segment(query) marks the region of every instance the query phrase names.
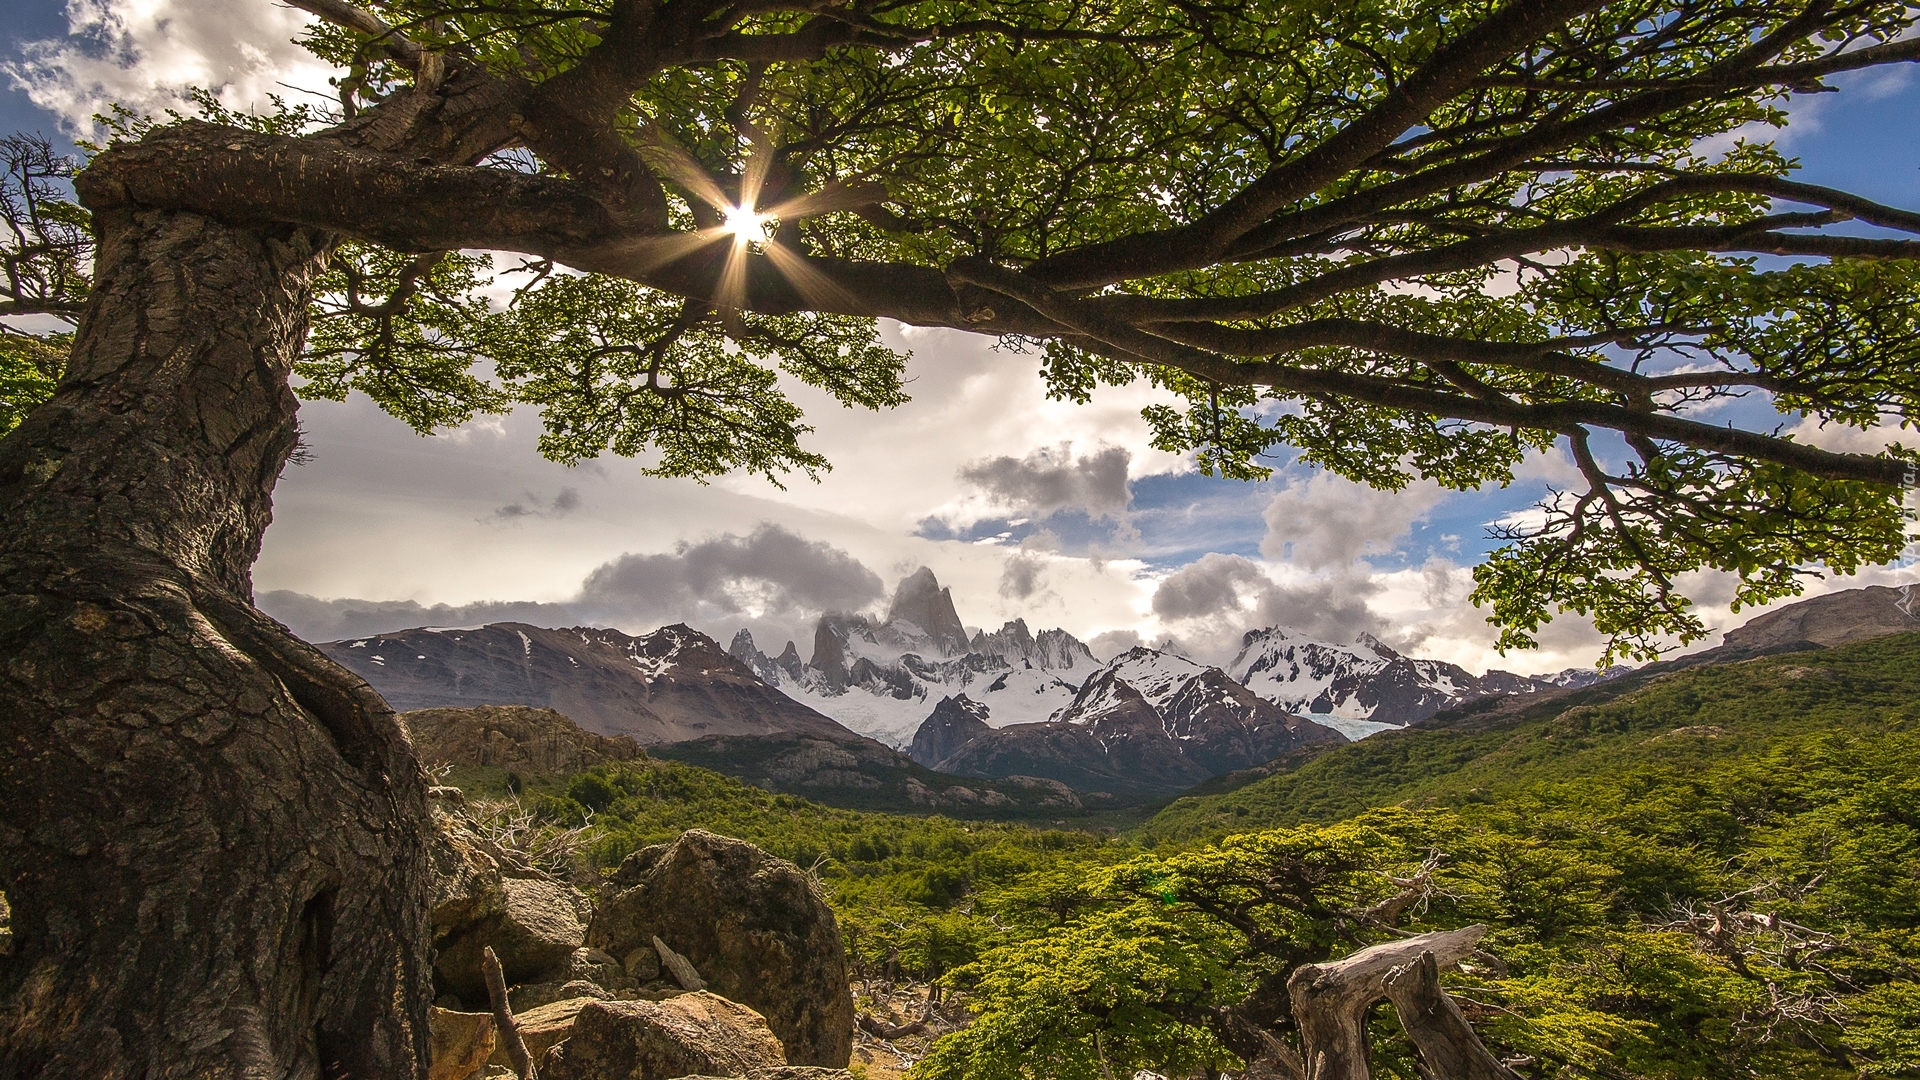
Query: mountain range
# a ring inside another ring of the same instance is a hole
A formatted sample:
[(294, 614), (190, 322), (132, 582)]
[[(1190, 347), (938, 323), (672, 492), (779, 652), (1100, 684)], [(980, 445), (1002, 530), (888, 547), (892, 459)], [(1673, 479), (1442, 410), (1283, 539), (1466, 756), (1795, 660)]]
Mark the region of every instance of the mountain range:
[(751, 735), (798, 731), (833, 738), (854, 737), (844, 727), (767, 685), (722, 650), (712, 639), (684, 625), (668, 626), (638, 637), (603, 628), (547, 629), (520, 623), (497, 623), (479, 627), (425, 628), (322, 644), (319, 649), (375, 686), (397, 711), (484, 705), (523, 705), (556, 709), (589, 731), (612, 736), (628, 735), (641, 745), (676, 742), (712, 735)]
[(1255, 765), (1305, 744), (1346, 742), (1341, 734), (1264, 701), (1217, 669), (1144, 647), (1122, 654), (1088, 678), (1068, 706), (1050, 720), (991, 727), (986, 722), (986, 708), (964, 696), (944, 699), (916, 732), (908, 754), (941, 772), (987, 778), (1028, 775), (1057, 780), (1081, 791), (1103, 791), (1122, 798), (1151, 798), (1174, 794), (1218, 774)]
[[(824, 614), (816, 624), (811, 658), (803, 661), (793, 641), (775, 658), (760, 651), (747, 631), (738, 632), (728, 650), (772, 686), (852, 730), (897, 747), (906, 747), (940, 700), (961, 695), (984, 710), (976, 716), (993, 729), (1063, 720), (1089, 678), (1104, 668), (1086, 645), (1062, 628), (1033, 633), (1022, 618), (1007, 622), (999, 630), (968, 633), (957, 614), (950, 590), (941, 586), (930, 569), (922, 567), (900, 582), (884, 620), (845, 614)], [(1496, 670), (1478, 677), (1448, 662), (1407, 658), (1368, 634), (1347, 645), (1313, 639), (1283, 626), (1250, 631), (1221, 676), (1273, 705), (1354, 738), (1416, 722), (1447, 707), (1481, 697), (1586, 685), (1613, 675), (1583, 668), (1533, 678)], [(1188, 675), (1202, 667), (1169, 652), (1147, 650)]]
[(851, 805), (1054, 814), (1168, 797), (1214, 777), (1417, 721), (1460, 702), (1582, 685), (1607, 677), (1589, 670), (1535, 678), (1495, 671), (1481, 677), (1444, 662), (1405, 657), (1371, 636), (1343, 646), (1277, 627), (1251, 631), (1226, 667), (1205, 665), (1163, 649), (1134, 648), (1102, 664), (1085, 644), (1062, 628), (1034, 632), (1019, 618), (991, 631), (968, 629), (932, 571), (923, 567), (900, 581), (884, 618), (834, 612), (818, 619), (808, 660), (793, 642), (770, 658), (743, 629), (727, 647), (682, 624), (635, 636), (604, 628), (549, 629), (518, 623), (422, 628), (322, 644), (322, 650), (372, 683), (399, 711), (507, 705), (554, 709), (599, 735), (628, 737), (660, 754), (712, 767), (769, 788)]
[(940, 586), (931, 570), (923, 567), (899, 582), (885, 619), (877, 622), (861, 615), (827, 614), (817, 620), (811, 658), (803, 663), (792, 641), (778, 657), (767, 657), (744, 629), (735, 636), (728, 650), (770, 685), (855, 731), (894, 746), (905, 746), (942, 697), (964, 694), (988, 708), (994, 726), (1047, 720), (1070, 704), (1085, 679), (1100, 665), (1086, 645), (1062, 629), (1046, 630), (1034, 636), (1023, 619), (1012, 620), (993, 632), (978, 631), (969, 636), (956, 611), (950, 589)]

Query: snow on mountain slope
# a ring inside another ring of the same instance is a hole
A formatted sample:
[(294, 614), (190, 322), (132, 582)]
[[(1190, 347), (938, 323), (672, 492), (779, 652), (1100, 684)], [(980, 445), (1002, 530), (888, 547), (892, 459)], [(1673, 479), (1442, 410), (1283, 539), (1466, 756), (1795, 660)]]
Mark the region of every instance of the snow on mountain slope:
[(1520, 676), (1496, 670), (1478, 677), (1448, 662), (1407, 658), (1370, 635), (1361, 635), (1352, 646), (1319, 641), (1282, 626), (1250, 631), (1226, 671), (1262, 698), (1356, 738), (1423, 720), (1442, 709), (1480, 697), (1585, 685), (1616, 675), (1624, 668), (1602, 672), (1574, 669), (1543, 677)]
[(1063, 630), (1047, 630), (1035, 637), (1022, 619), (1011, 621), (992, 633), (980, 632), (968, 640), (953, 608), (950, 591), (940, 586), (930, 570), (922, 568), (900, 582), (886, 620), (878, 623), (859, 615), (826, 615), (816, 625), (813, 657), (803, 664), (792, 642), (777, 660), (758, 650), (746, 630), (736, 635), (729, 652), (786, 695), (858, 732), (895, 747), (906, 747), (940, 699), (964, 694), (987, 709), (986, 723), (994, 727), (1045, 721), (1072, 702), (1082, 682), (1098, 665), (1085, 645)]

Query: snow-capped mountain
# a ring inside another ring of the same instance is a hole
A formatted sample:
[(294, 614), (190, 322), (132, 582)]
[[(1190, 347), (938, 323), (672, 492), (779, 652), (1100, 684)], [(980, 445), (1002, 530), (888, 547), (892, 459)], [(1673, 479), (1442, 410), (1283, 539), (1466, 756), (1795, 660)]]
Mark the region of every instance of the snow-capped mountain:
[(1121, 798), (1150, 798), (1175, 793), (1220, 773), (1261, 764), (1302, 745), (1344, 741), (1339, 734), (1259, 698), (1218, 669), (1149, 648), (1134, 648), (1091, 674), (1069, 705), (1048, 722), (990, 727), (986, 707), (963, 696), (942, 700), (915, 734), (912, 756), (941, 771), (988, 778), (1028, 775), (1058, 780), (1082, 791), (1103, 791)]
[(1498, 670), (1477, 677), (1453, 663), (1407, 658), (1366, 633), (1349, 646), (1317, 640), (1280, 626), (1246, 633), (1241, 649), (1226, 669), (1229, 675), (1263, 699), (1337, 729), (1353, 738), (1422, 720), (1447, 707), (1480, 697), (1588, 685), (1618, 673), (1575, 668), (1545, 677), (1522, 676)]
[(795, 731), (840, 740), (855, 737), (835, 722), (769, 687), (706, 636), (684, 625), (667, 626), (639, 638), (605, 628), (548, 629), (515, 622), (474, 627), (421, 628), (319, 645), (323, 652), (369, 681), (397, 710), (486, 705), (526, 705), (556, 709), (589, 731), (605, 735), (629, 735), (642, 744), (666, 743), (716, 734), (743, 736)]
[(954, 607), (950, 590), (940, 586), (931, 570), (923, 567), (899, 583), (885, 620), (876, 622), (859, 615), (826, 614), (816, 625), (811, 659), (803, 663), (792, 641), (778, 657), (767, 657), (744, 630), (736, 635), (728, 651), (783, 693), (853, 730), (896, 747), (905, 747), (939, 700), (963, 694), (986, 707), (990, 726), (1043, 721), (1069, 704), (1087, 675), (1099, 666), (1086, 646), (1064, 630), (1046, 630), (1035, 636), (1020, 618), (968, 638)]

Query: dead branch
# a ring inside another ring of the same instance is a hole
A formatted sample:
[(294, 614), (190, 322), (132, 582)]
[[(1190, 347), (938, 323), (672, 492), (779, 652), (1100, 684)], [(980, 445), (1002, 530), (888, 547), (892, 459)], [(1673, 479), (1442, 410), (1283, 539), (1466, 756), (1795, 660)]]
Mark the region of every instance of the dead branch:
[(483, 948), (482, 967), (490, 1003), (499, 1037), (505, 1046), (519, 1080), (535, 1080), (536, 1074), (535, 1066), (517, 1027), (511, 1008), (501, 966), (491, 946)]

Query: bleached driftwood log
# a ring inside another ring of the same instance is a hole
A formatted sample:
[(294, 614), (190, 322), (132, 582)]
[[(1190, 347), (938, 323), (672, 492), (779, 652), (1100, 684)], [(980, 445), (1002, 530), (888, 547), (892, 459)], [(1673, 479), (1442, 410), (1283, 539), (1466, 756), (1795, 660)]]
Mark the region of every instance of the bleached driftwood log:
[[(1392, 1000), (1420, 1056), (1423, 1071), (1435, 1080), (1520, 1080), (1488, 1052), (1457, 1007), (1438, 985), (1438, 972), (1472, 954), (1486, 927), (1475, 925), (1457, 930), (1425, 934), (1371, 946), (1340, 960), (1299, 967), (1287, 981), (1292, 1010), (1301, 1037), (1304, 1080), (1371, 1080), (1366, 1022), (1373, 1005), (1384, 999)], [(1275, 1074), (1285, 1075), (1286, 1066), (1275, 1060)]]

